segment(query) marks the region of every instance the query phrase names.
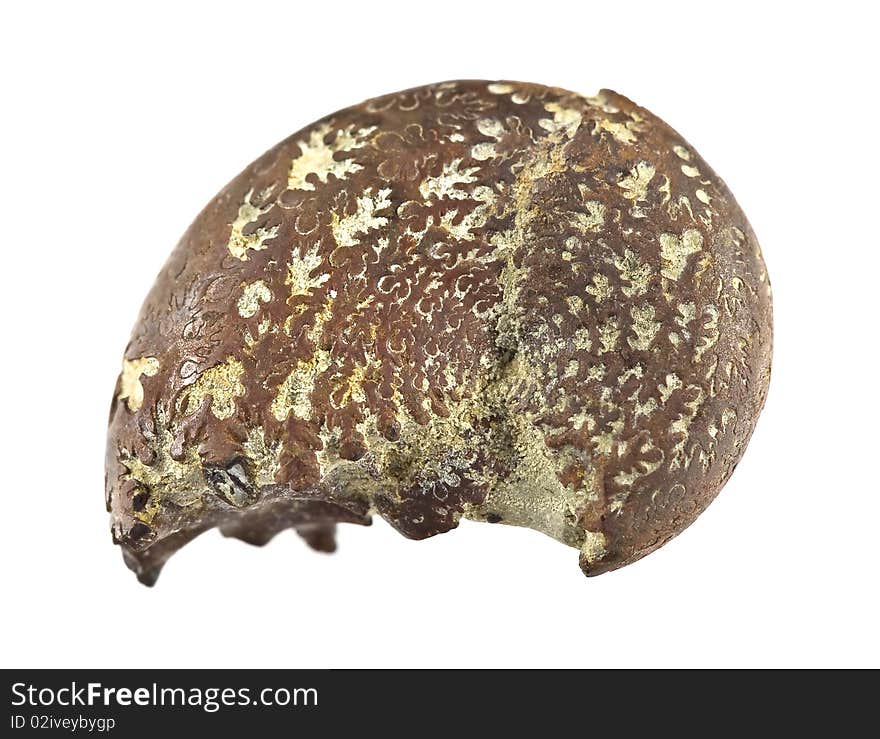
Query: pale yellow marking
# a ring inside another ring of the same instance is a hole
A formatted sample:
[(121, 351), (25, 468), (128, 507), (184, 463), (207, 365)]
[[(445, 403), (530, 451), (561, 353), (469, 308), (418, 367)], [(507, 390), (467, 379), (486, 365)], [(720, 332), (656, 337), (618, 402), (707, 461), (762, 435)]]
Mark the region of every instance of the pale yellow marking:
[[(505, 133), (504, 125), (498, 120), (493, 118), (485, 118), (477, 121), (476, 127), (480, 134), (495, 139), (497, 143)], [(481, 142), (471, 147), (471, 157), (479, 161), (484, 161), (494, 158), (497, 154), (496, 147), (496, 143), (486, 142)]]
[(244, 395), (245, 389), (241, 382), (245, 368), (237, 358), (230, 356), (225, 362), (206, 369), (193, 384), (188, 387), (178, 400), (178, 409), (182, 408), (185, 415), (189, 415), (197, 411), (206, 397), (211, 396), (211, 413), (220, 420), (230, 418), (235, 413), (235, 398)]
[(720, 337), (719, 326), (719, 321), (720, 313), (717, 307), (713, 305), (707, 305), (704, 310), (704, 314), (709, 317), (702, 327), (706, 330), (706, 335), (701, 337), (699, 345), (696, 347), (694, 357), (695, 362), (700, 362), (704, 354), (710, 349), (717, 344)]
[(584, 541), (581, 547), (581, 551), (584, 559), (588, 564), (592, 564), (604, 558), (607, 553), (607, 543), (604, 534), (600, 532), (584, 531)]
[[(619, 485), (623, 487), (631, 488), (637, 480), (650, 474), (659, 469), (663, 462), (663, 456), (661, 449), (660, 459), (655, 462), (650, 462), (643, 460), (638, 460), (634, 466), (628, 471), (621, 471), (614, 477), (614, 481)], [(641, 454), (644, 455), (654, 450), (658, 449), (652, 442), (648, 441), (641, 445), (637, 451)]]
[(151, 494), (146, 510), (134, 513), (138, 520), (150, 524), (162, 502), (167, 500), (181, 507), (195, 505), (210, 489), (204, 478), (201, 460), (194, 445), (185, 446), (183, 459), (175, 460), (169, 453), (178, 431), (168, 423), (165, 410), (159, 403), (156, 407), (154, 430), (147, 429), (144, 433), (144, 440), (155, 456), (148, 466), (135, 456), (124, 451), (119, 461), (128, 469), (128, 477), (140, 483)]
[(298, 361), (294, 368), (281, 384), (271, 405), (273, 416), (279, 421), (285, 421), (291, 413), (297, 418), (308, 420), (311, 415), (311, 396), (317, 374), (326, 370), (330, 366), (329, 356), (326, 352), (317, 355), (315, 362)]
[[(365, 363), (359, 363), (352, 368), (351, 373), (348, 377), (341, 377), (337, 375), (333, 380), (333, 386), (330, 391), (329, 396), (331, 406), (335, 409), (340, 409), (352, 402), (363, 405), (367, 399), (364, 388), (364, 384), (371, 375), (380, 370), (381, 364), (370, 352), (366, 352)], [(426, 393), (430, 388), (430, 384), (427, 378), (422, 378), (422, 391)], [(337, 401), (337, 391), (340, 386), (344, 389), (341, 396)], [(430, 407), (425, 409), (430, 413), (434, 413)]]
[(735, 409), (731, 408), (726, 408), (722, 413), (722, 430), (726, 430), (727, 426), (731, 423), (735, 422), (738, 417)]
[(252, 204), (253, 188), (245, 196), (244, 200), (240, 206), (236, 218), (231, 225), (231, 231), (227, 245), (227, 249), (232, 256), (242, 261), (246, 261), (248, 250), (260, 251), (266, 248), (266, 241), (277, 236), (279, 228), (275, 226), (268, 228), (262, 227), (247, 235), (243, 234), (244, 229), (272, 207), (271, 203), (259, 208)]
[(705, 205), (709, 205), (711, 200), (710, 196), (702, 189), (697, 189), (695, 192), (697, 199)]
[(663, 184), (658, 187), (658, 191), (663, 194), (661, 202), (662, 204), (666, 204), (670, 202), (671, 198), (671, 183), (670, 179), (666, 175), (662, 175)]
[(618, 319), (612, 317), (600, 324), (598, 328), (599, 334), (599, 341), (601, 345), (599, 352), (601, 354), (615, 351), (620, 334)]
[(307, 333), (307, 337), (315, 349), (309, 361), (299, 360), (279, 387), (270, 407), (273, 416), (279, 421), (284, 421), (291, 415), (304, 420), (310, 420), (312, 412), (311, 397), (317, 377), (328, 369), (332, 363), (329, 351), (318, 347), (323, 327), (332, 314), (333, 299), (328, 299), (320, 313), (316, 314), (314, 324)]
[(601, 303), (606, 299), (610, 298), (613, 293), (613, 289), (607, 276), (600, 273), (593, 274), (592, 285), (586, 286), (585, 291), (589, 294), (593, 296), (597, 303)]
[(438, 199), (446, 198), (455, 199), (465, 199), (469, 197), (467, 191), (456, 188), (460, 184), (469, 184), (478, 180), (472, 175), (479, 170), (479, 167), (470, 167), (461, 169), (462, 160), (458, 158), (444, 164), (442, 172), (437, 176), (425, 178), (420, 185), (419, 189), (423, 199), (427, 201), (434, 197)]
[(703, 236), (699, 231), (692, 229), (686, 229), (680, 237), (669, 233), (664, 233), (660, 235), (661, 274), (665, 279), (678, 280), (686, 267), (688, 257), (702, 250), (703, 246)]
[(365, 234), (372, 230), (384, 227), (388, 222), (388, 218), (376, 214), (392, 205), (388, 196), (392, 193), (390, 188), (382, 188), (373, 196), (373, 188), (367, 188), (357, 200), (356, 212), (351, 215), (340, 217), (334, 212), (331, 219), (331, 224), (334, 237), (339, 246), (350, 247), (358, 243), (360, 234)]
[(671, 218), (677, 219), (682, 209), (686, 209), (692, 220), (694, 217), (689, 198), (685, 195), (681, 195), (677, 198), (672, 199), (671, 188), (671, 181), (664, 175), (663, 177), (664, 183), (658, 190), (663, 193), (663, 198), (662, 202), (666, 207), (667, 211)]
[(718, 433), (726, 433), (729, 426), (737, 420), (737, 416), (736, 411), (732, 408), (726, 408), (722, 413), (720, 419), (720, 426), (713, 421), (709, 424), (708, 429), (710, 436), (712, 436), (713, 440), (717, 440)]
[(332, 130), (330, 124), (324, 123), (312, 130), (307, 142), (298, 142), (301, 154), (292, 160), (288, 175), (288, 190), (315, 190), (314, 184), (306, 180), (308, 176), (314, 174), (320, 182), (326, 183), (330, 174), (342, 180), (350, 174), (359, 171), (364, 168), (352, 159), (335, 160), (334, 155), (338, 152), (348, 152), (366, 145), (366, 139), (374, 131), (375, 127), (360, 128), (356, 132), (353, 125), (337, 130), (335, 137), (330, 144), (325, 144), (324, 139)]
[(647, 161), (639, 161), (630, 171), (628, 175), (620, 180), (617, 184), (624, 191), (623, 197), (634, 202), (630, 212), (635, 217), (644, 217), (645, 213), (638, 204), (646, 199), (649, 184), (656, 173), (655, 167)]
[(632, 145), (636, 142), (637, 138), (634, 132), (636, 130), (636, 124), (629, 121), (625, 123), (616, 122), (606, 119), (596, 120), (592, 133), (596, 136), (601, 130), (609, 133), (617, 140), (624, 144)]
[(573, 339), (574, 346), (578, 350), (589, 351), (592, 346), (592, 342), (589, 336), (589, 329), (585, 328), (580, 328), (575, 333)]
[(485, 161), (491, 159), (496, 156), (496, 149), (494, 143), (484, 142), (473, 145), (471, 152), (472, 158), (478, 161)]
[(698, 169), (692, 166), (688, 165), (682, 165), (681, 170), (686, 176), (690, 178), (694, 178), (699, 177), (700, 174)]
[(617, 381), (618, 386), (622, 388), (626, 383), (633, 379), (642, 379), (644, 375), (644, 366), (640, 363), (636, 363), (618, 376)]
[(682, 389), (683, 385), (681, 379), (674, 373), (666, 374), (665, 383), (658, 386), (662, 403), (665, 404), (676, 390)]
[(694, 302), (689, 302), (687, 303), (679, 304), (678, 309), (680, 316), (675, 318), (676, 323), (683, 328), (686, 328), (690, 322), (696, 318), (696, 306)]
[(610, 455), (614, 450), (614, 446), (623, 430), (625, 424), (623, 416), (606, 424), (608, 431), (592, 436), (590, 440), (593, 444), (597, 453), (601, 455)]
[(679, 436), (672, 449), (668, 469), (673, 470), (686, 466), (688, 461), (685, 457), (685, 447), (689, 439), (689, 428), (705, 398), (705, 393), (699, 385), (691, 385), (686, 388), (688, 392), (695, 393), (695, 398), (691, 401), (685, 403), (686, 413), (679, 416), (669, 425), (669, 436)]
[(567, 108), (556, 102), (549, 102), (544, 104), (544, 109), (553, 114), (553, 119), (539, 119), (539, 125), (550, 133), (562, 132), (569, 138), (573, 137), (582, 123), (582, 115), (580, 111), (571, 108)]
[(330, 279), (330, 273), (324, 273), (312, 278), (311, 273), (322, 264), (323, 259), (319, 254), (319, 244), (315, 244), (306, 251), (302, 251), (300, 246), (295, 246), (292, 251), (291, 260), (287, 266), (287, 275), (284, 283), (291, 286), (290, 296), (309, 295), (311, 291), (318, 288)]
[(587, 432), (591, 431), (595, 428), (596, 422), (594, 417), (583, 409), (571, 416), (570, 421), (571, 427), (575, 430), (580, 430), (586, 426)]
[(261, 426), (255, 426), (248, 429), (248, 437), (243, 443), (245, 454), (250, 464), (251, 478), (254, 485), (261, 487), (274, 484), (276, 475), (281, 467), (281, 456), (282, 446), (279, 441), (271, 441), (267, 439), (264, 430)]
[(618, 182), (618, 187), (624, 190), (624, 197), (634, 201), (640, 201), (646, 199), (647, 189), (648, 185), (655, 175), (656, 171), (653, 165), (646, 161), (640, 161), (630, 170), (629, 174)]
[(492, 207), (496, 200), (495, 193), (487, 186), (480, 186), (475, 188), (470, 198), (478, 202), (478, 206), (461, 218), (460, 222), (454, 223), (458, 215), (457, 209), (443, 214), (439, 225), (457, 240), (472, 241), (475, 237), (472, 231), (485, 225)]
[(649, 304), (641, 306), (633, 306), (630, 310), (630, 314), (633, 320), (632, 330), (635, 335), (635, 339), (631, 338), (626, 339), (632, 349), (648, 351), (662, 323), (655, 320), (655, 307)]
[(619, 108), (611, 102), (609, 97), (602, 90), (594, 96), (584, 98), (590, 106), (598, 108), (608, 114), (616, 114), (620, 112)]
[(584, 203), (587, 212), (575, 212), (571, 221), (572, 225), (583, 233), (596, 232), (600, 231), (604, 225), (606, 212), (605, 206), (598, 201), (592, 200)]
[(160, 363), (157, 357), (148, 356), (131, 360), (123, 359), (120, 381), (120, 392), (117, 398), (121, 401), (125, 400), (129, 411), (136, 412), (142, 407), (144, 399), (144, 389), (140, 379), (142, 375), (149, 377), (155, 376), (160, 368)]
[(505, 128), (502, 122), (494, 118), (484, 118), (477, 121), (476, 127), (481, 134), (487, 136), (498, 139), (505, 133)]
[(626, 248), (622, 257), (616, 255), (613, 259), (613, 263), (620, 275), (621, 279), (630, 284), (621, 288), (626, 297), (634, 297), (646, 293), (648, 289), (652, 272), (650, 265), (642, 262), (638, 255)]
[(568, 305), (570, 313), (576, 316), (580, 314), (584, 307), (583, 300), (580, 296), (575, 295), (573, 296), (566, 296), (566, 302)]
[(686, 161), (690, 161), (691, 157), (691, 153), (684, 147), (680, 145), (674, 145), (673, 148), (674, 153), (680, 158)]
[(649, 417), (658, 409), (658, 401), (652, 395), (643, 403), (638, 400), (639, 390), (636, 390), (630, 398), (634, 403), (633, 410), (633, 416), (636, 421), (642, 416)]
[[(264, 316), (257, 327), (257, 337), (253, 336), (249, 328), (245, 329), (244, 340), (245, 346), (251, 350), (259, 343), (260, 339), (271, 330), (274, 334), (278, 332), (278, 325), (273, 325), (269, 316)], [(248, 352), (248, 356), (252, 356), (252, 352)]]
[(505, 83), (490, 83), (487, 88), (491, 93), (501, 95), (512, 93), (514, 91), (514, 87), (512, 85)]
[(242, 288), (242, 294), (238, 301), (238, 311), (240, 316), (244, 318), (251, 318), (259, 311), (261, 302), (266, 304), (272, 300), (272, 294), (266, 284), (263, 280), (257, 280), (250, 283), (246, 283)]

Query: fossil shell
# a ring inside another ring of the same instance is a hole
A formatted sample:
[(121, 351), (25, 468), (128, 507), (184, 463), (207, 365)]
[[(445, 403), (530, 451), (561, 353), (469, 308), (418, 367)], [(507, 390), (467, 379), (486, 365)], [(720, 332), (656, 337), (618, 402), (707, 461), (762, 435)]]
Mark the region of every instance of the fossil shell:
[(150, 584), (172, 552), (210, 527), (258, 545), (291, 526), (317, 549), (333, 550), (335, 522), (367, 523), (376, 512), (406, 536), (418, 539), (451, 530), (461, 518), (531, 527), (580, 550), (580, 566), (589, 576), (620, 567), (659, 547), (691, 523), (714, 497), (739, 461), (762, 406), (770, 377), (771, 290), (756, 238), (727, 187), (684, 139), (651, 113), (610, 90), (589, 98), (555, 88), (512, 82), (462, 81), (432, 85), (373, 99), (320, 120), (272, 148), (225, 187), (189, 227), (148, 294), (125, 356), (110, 415), (106, 499), (115, 540), (141, 581)]

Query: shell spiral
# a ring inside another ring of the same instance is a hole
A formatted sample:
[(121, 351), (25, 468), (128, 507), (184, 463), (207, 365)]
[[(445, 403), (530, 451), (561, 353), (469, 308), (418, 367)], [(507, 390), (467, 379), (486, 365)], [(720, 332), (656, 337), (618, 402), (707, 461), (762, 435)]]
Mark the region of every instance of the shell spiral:
[(332, 550), (335, 522), (365, 523), (379, 514), (407, 537), (422, 538), (450, 530), (463, 518), (531, 527), (579, 549), (582, 570), (594, 575), (628, 564), (663, 544), (693, 521), (719, 491), (743, 453), (765, 398), (769, 378), (772, 334), (770, 287), (757, 240), (727, 187), (681, 136), (654, 115), (609, 90), (592, 97), (525, 83), (463, 81), (435, 84), (377, 98), (326, 117), (275, 146), (243, 171), (208, 204), (178, 243), (142, 307), (115, 390), (108, 437), (106, 498), (114, 537), (141, 581), (151, 584), (171, 553), (209, 527), (260, 545), (285, 528), (294, 528), (318, 549)]

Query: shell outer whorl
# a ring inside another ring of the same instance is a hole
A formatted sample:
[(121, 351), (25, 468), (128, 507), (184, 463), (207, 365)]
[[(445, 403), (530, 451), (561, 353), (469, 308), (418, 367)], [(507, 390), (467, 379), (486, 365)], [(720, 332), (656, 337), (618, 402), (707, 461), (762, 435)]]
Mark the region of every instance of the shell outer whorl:
[(212, 200), (182, 237), (147, 297), (128, 346), (112, 404), (107, 449), (107, 503), (115, 539), (141, 580), (150, 584), (175, 550), (209, 527), (259, 545), (292, 526), (317, 549), (332, 550), (335, 522), (367, 523), (375, 512), (412, 539), (454, 529), (461, 518), (531, 527), (578, 549), (584, 572), (596, 575), (634, 561), (685, 529), (713, 499), (743, 454), (767, 392), (772, 338), (770, 285), (755, 235), (727, 187), (686, 141), (653, 114), (609, 90), (592, 97), (523, 82), (456, 81), (431, 85), (372, 99), (323, 119), (283, 141), (250, 165)]

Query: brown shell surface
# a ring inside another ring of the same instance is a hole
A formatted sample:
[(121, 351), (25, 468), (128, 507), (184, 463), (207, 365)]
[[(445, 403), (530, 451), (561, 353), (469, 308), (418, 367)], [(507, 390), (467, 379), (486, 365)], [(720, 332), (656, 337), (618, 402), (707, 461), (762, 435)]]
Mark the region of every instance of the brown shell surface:
[(368, 523), (375, 512), (408, 537), (419, 539), (450, 530), (463, 518), (531, 527), (580, 550), (580, 566), (589, 576), (620, 567), (654, 550), (689, 525), (713, 499), (740, 459), (763, 404), (769, 380), (772, 332), (770, 287), (756, 237), (727, 187), (684, 139), (650, 112), (607, 90), (592, 98), (540, 85), (509, 82), (459, 81), (426, 86), (367, 101), (318, 121), (270, 149), (222, 190), (187, 229), (146, 299), (125, 355), (110, 414), (106, 499), (115, 540), (142, 582), (153, 583), (168, 556), (210, 527), (258, 545), (292, 527), (318, 550), (333, 551), (335, 522)]

